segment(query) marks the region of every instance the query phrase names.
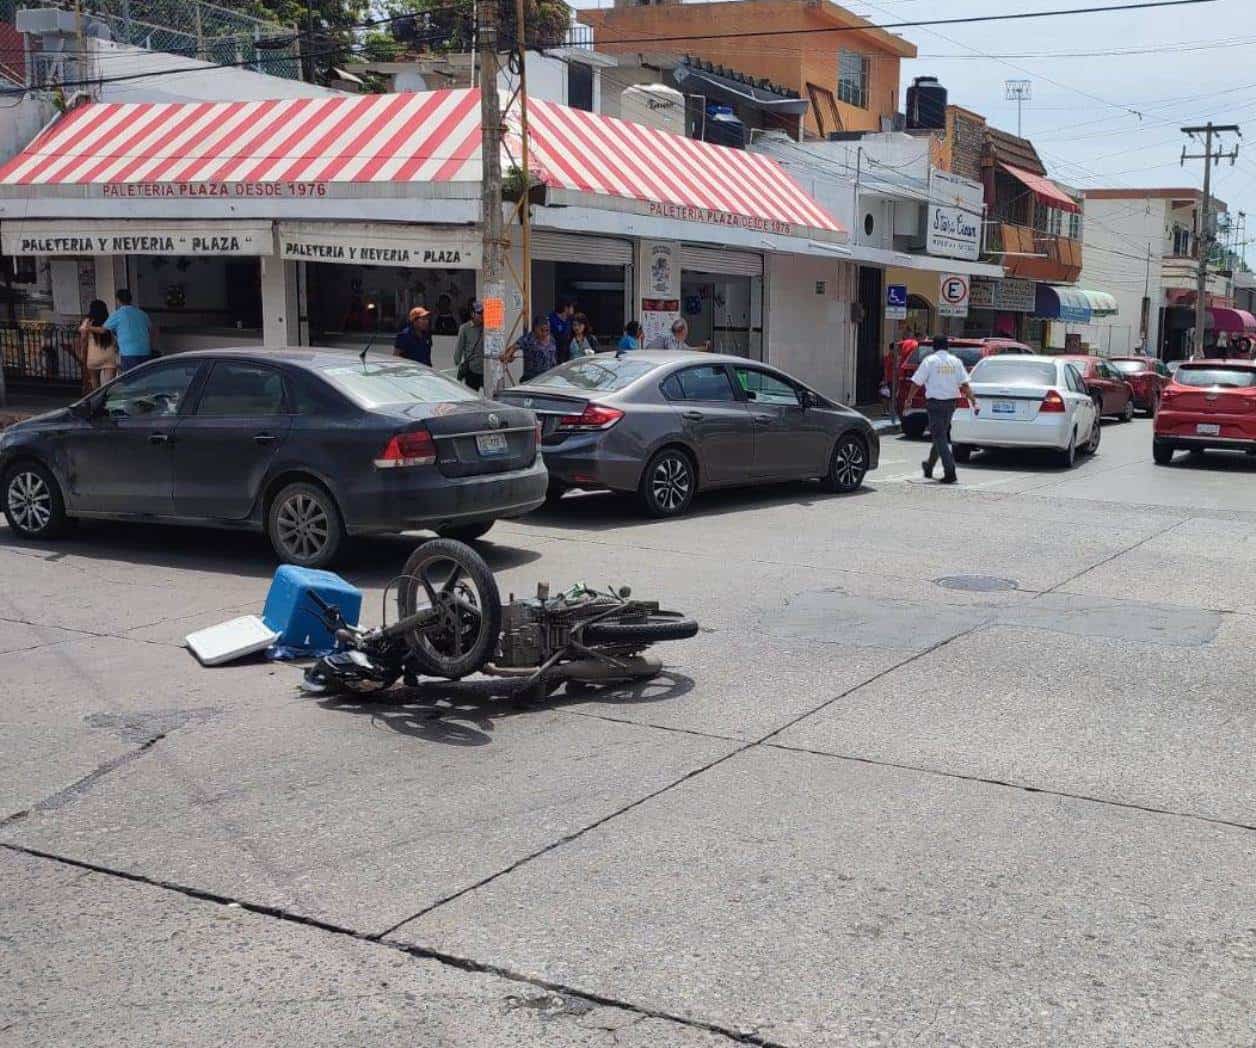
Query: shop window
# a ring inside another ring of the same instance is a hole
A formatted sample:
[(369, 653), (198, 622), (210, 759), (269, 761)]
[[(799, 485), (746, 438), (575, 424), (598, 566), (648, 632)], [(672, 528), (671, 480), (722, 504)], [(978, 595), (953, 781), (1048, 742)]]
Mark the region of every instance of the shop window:
[(1075, 240), (1081, 240), (1081, 215), (1078, 211), (1069, 214), (1068, 233), (1068, 238)]
[(137, 305), (148, 313), (157, 327), (163, 330), (193, 330), (199, 334), (236, 334), (242, 330), (260, 331), (262, 315), (259, 260), (193, 256), (133, 256), (128, 261), (128, 279)]
[(433, 312), (432, 331), (437, 336), (452, 336), (470, 316), (470, 305), (475, 297), (475, 271), (342, 265), (333, 263), (307, 263), (306, 268), (306, 302), (312, 345), (362, 344), (373, 339), (378, 348), (389, 349), (392, 335), (401, 329), (410, 309), (420, 305)]
[(870, 66), (870, 58), (853, 51), (841, 50), (839, 54), (838, 83), (838, 98), (842, 101), (860, 108), (868, 108), (868, 93)]
[(243, 418), (266, 417), (281, 414), (284, 410), (283, 379), (276, 370), (262, 366), (243, 363), (226, 362), (216, 364), (206, 384), (196, 411), (197, 416)]

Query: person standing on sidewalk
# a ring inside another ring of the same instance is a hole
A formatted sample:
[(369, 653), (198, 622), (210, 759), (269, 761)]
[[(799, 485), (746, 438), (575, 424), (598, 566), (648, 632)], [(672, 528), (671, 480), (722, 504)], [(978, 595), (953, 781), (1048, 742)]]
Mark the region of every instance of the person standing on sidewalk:
[(459, 327), (454, 356), (458, 379), (474, 390), (482, 390), (484, 382), (484, 328), (483, 305), (476, 299), (471, 305), (471, 319)]
[(969, 377), (961, 360), (950, 352), (947, 337), (939, 336), (933, 340), (933, 352), (923, 360), (911, 377), (912, 384), (924, 388), (932, 445), (928, 457), (921, 465), (925, 479), (932, 479), (933, 469), (940, 457), (944, 472), (940, 483), (953, 484), (957, 480), (955, 464), (950, 441), (951, 420), (962, 396), (968, 398), (975, 414), (978, 409), (972, 399)]
[(124, 287), (116, 292), (117, 308), (100, 326), (93, 325), (87, 330), (98, 336), (108, 333), (116, 340), (119, 358), (119, 370), (123, 373), (148, 361), (152, 355), (152, 340), (151, 325), (148, 315), (138, 307), (133, 305), (131, 292)]

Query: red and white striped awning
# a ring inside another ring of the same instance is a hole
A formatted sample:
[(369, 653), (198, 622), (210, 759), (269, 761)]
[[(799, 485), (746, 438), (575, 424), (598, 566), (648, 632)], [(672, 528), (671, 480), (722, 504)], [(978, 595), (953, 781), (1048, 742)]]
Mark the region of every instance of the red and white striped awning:
[[(432, 92), (239, 102), (88, 104), (76, 108), (51, 125), (0, 171), (0, 190), (6, 196), (38, 197), (41, 187), (99, 187), (104, 195), (117, 196), (120, 187), (211, 186), (426, 184), (479, 181), (481, 139), (478, 90), (462, 89)], [(547, 102), (531, 100), (529, 141), (534, 174), (549, 186), (556, 202), (628, 210), (668, 220), (730, 226), (763, 233), (844, 239), (844, 231), (774, 159)], [(512, 110), (502, 163), (506, 167), (519, 163), (518, 113)]]

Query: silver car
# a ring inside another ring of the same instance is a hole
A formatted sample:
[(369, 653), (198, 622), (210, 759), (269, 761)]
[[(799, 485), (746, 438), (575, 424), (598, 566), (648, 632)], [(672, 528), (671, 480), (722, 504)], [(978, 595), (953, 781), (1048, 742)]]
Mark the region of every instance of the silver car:
[(533, 410), (543, 422), (542, 454), (550, 476), (551, 496), (573, 487), (637, 493), (647, 512), (658, 517), (685, 513), (698, 490), (814, 477), (835, 493), (854, 491), (878, 462), (879, 440), (870, 422), (856, 411), (829, 400), (777, 369), (744, 358), (703, 352), (645, 351), (598, 354), (568, 362), (500, 394), (499, 400)]

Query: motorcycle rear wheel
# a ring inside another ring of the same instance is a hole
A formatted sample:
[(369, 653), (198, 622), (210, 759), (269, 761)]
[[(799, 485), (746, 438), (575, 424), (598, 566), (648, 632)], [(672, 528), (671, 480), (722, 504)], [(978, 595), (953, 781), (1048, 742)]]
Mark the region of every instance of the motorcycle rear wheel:
[(424, 674), (449, 679), (458, 679), (479, 671), (494, 654), (501, 629), (501, 601), (493, 573), (480, 555), (465, 543), (449, 539), (434, 539), (418, 547), (406, 562), (398, 588), (398, 612), (401, 617), (413, 616), (420, 608), (435, 607), (442, 616), (436, 624), (410, 633), (405, 639), (416, 661)]
[(657, 642), (687, 639), (697, 635), (699, 628), (698, 623), (678, 612), (659, 611), (649, 613), (644, 621), (622, 621), (611, 618), (591, 623), (584, 628), (583, 639), (586, 644), (620, 644), (643, 645)]

